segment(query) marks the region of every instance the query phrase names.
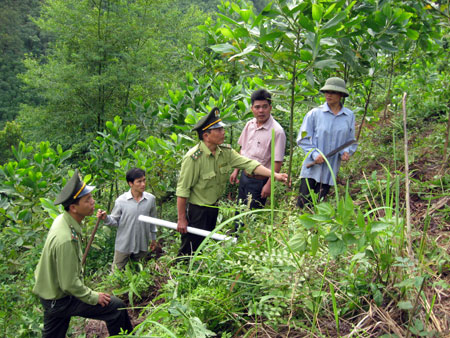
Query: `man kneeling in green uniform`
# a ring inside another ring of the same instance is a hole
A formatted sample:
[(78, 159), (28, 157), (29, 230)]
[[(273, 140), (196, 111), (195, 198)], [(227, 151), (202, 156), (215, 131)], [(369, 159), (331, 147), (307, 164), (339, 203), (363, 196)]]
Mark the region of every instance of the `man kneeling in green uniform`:
[[(200, 140), (199, 144), (190, 149), (184, 157), (176, 190), (178, 218), (177, 229), (182, 235), (182, 242), (179, 251), (179, 255), (191, 255), (201, 244), (203, 237), (187, 233), (187, 226), (203, 229), (211, 232), (215, 227), (218, 214), (217, 202), (225, 190), (229, 175), (234, 168), (243, 169), (248, 173), (270, 177), (271, 171), (256, 161), (240, 155), (228, 145), (223, 145), (225, 133), (224, 128), (225, 124), (221, 122), (218, 108), (213, 108), (208, 115), (204, 116), (193, 128), (198, 134)], [(287, 174), (274, 172), (275, 180), (287, 183)]]
[(77, 170), (56, 198), (55, 205), (62, 204), (66, 211), (55, 219), (49, 231), (39, 262), (35, 271), (36, 283), (32, 291), (39, 296), (44, 310), (44, 320), (43, 337), (56, 338), (65, 337), (72, 316), (78, 316), (96, 319), (105, 321), (110, 335), (116, 335), (123, 331), (131, 332), (133, 328), (129, 318), (123, 302), (118, 298), (105, 293), (96, 292), (85, 286), (83, 278), (81, 238), (82, 234), (81, 223), (84, 218), (93, 214), (95, 205), (91, 192), (95, 187), (87, 185), (80, 178)]

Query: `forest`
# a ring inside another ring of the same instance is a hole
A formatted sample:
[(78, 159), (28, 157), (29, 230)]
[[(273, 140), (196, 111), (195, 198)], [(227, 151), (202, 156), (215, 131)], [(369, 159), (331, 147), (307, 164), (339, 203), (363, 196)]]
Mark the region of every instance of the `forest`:
[[(77, 168), (86, 183), (97, 186), (93, 193), (97, 208), (111, 212), (116, 198), (129, 189), (124, 174), (134, 166), (146, 171), (147, 191), (156, 197), (158, 218), (177, 223), (176, 187), (184, 154), (199, 141), (192, 127), (214, 107), (218, 107), (225, 125), (225, 143), (239, 151), (238, 138), (245, 125), (252, 117), (250, 94), (261, 87), (272, 93), (272, 114), (287, 133), (286, 152), (281, 171), (288, 174), (291, 185), (273, 184), (265, 209), (253, 210), (236, 202), (237, 188), (229, 183), (218, 204), (219, 214), (215, 232), (232, 236), (236, 219), (244, 225), (235, 242), (207, 239), (189, 262), (177, 260), (180, 233), (159, 226), (157, 236), (161, 250), (111, 273), (116, 229), (100, 225), (88, 255), (84, 271), (85, 284), (93, 289), (116, 295), (127, 304), (136, 337), (448, 337), (450, 333), (450, 167), (449, 157), (450, 105), (450, 0), (20, 0), (0, 0), (0, 337), (39, 337), (43, 326), (43, 310), (38, 297), (33, 294), (34, 272), (52, 222), (64, 209), (53, 201)], [(296, 207), (302, 163), (307, 155), (295, 142), (305, 114), (325, 101), (320, 89), (328, 77), (344, 78), (350, 93), (344, 104), (355, 113), (358, 150), (343, 166), (328, 197), (301, 209)], [(108, 333), (104, 322), (73, 316), (68, 337), (106, 337)], [(82, 222), (84, 247), (96, 222), (95, 214)]]

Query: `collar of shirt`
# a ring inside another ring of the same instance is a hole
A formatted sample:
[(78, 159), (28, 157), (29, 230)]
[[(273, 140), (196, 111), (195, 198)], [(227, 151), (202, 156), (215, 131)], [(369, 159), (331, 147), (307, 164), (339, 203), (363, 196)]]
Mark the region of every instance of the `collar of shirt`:
[[(132, 193), (131, 192), (131, 188), (130, 190), (126, 192), (126, 196), (127, 200), (133, 199)], [(144, 199), (146, 199), (145, 192), (144, 192), (140, 201)]]
[[(209, 148), (206, 145), (203, 141), (200, 141), (200, 145), (199, 147), (201, 151), (205, 153), (205, 155), (209, 156), (213, 155)], [(217, 146), (215, 155), (217, 158), (222, 151), (223, 150), (219, 147), (221, 146)]]
[[(321, 107), (321, 108), (324, 112), (328, 112), (333, 113), (329, 107), (327, 103), (324, 103)], [(337, 115), (339, 115), (344, 114), (349, 115), (349, 113), (348, 109), (343, 106), (342, 107), (340, 111), (339, 111)]]
[(271, 129), (274, 120), (272, 115), (270, 115), (269, 118), (262, 126), (258, 127), (257, 122), (255, 117), (254, 119), (253, 117), (252, 122), (254, 125), (256, 130), (261, 129), (267, 129), (267, 130)]
[(81, 225), (71, 216), (69, 212), (65, 211), (63, 216), (70, 228), (72, 228), (80, 237), (82, 233)]

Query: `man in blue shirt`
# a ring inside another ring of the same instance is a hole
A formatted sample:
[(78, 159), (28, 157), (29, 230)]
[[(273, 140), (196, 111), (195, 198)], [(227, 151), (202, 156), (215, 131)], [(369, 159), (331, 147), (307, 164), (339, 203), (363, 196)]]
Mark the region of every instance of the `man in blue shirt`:
[[(327, 194), (330, 188), (334, 183), (333, 176), (328, 167), (323, 156), (319, 153), (318, 148), (324, 154), (328, 153), (347, 142), (354, 139), (355, 135), (355, 117), (352, 111), (344, 107), (341, 99), (349, 95), (348, 90), (346, 88), (345, 81), (339, 78), (333, 77), (327, 80), (325, 84), (320, 90), (324, 95), (327, 102), (323, 105), (313, 109), (307, 113), (304, 119), (297, 138), (297, 143), (303, 150), (306, 154), (310, 152), (309, 156), (302, 166), (301, 176), (300, 194), (296, 205), (301, 208), (306, 204), (311, 203), (310, 191), (314, 191), (318, 196), (318, 200), (324, 198)], [(349, 160), (350, 156), (356, 151), (357, 145), (354, 143), (333, 156), (327, 159), (331, 166), (336, 179), (341, 162)], [(306, 165), (314, 161), (316, 164), (307, 169)]]

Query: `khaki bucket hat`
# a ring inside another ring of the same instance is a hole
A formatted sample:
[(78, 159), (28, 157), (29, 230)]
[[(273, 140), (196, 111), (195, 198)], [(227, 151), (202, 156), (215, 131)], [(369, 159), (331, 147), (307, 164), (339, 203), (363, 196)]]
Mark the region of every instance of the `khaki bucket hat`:
[(346, 84), (344, 80), (340, 78), (336, 77), (332, 77), (328, 79), (327, 79), (324, 86), (320, 89), (321, 92), (328, 91), (333, 91), (337, 92), (342, 93), (344, 97), (348, 97), (349, 96), (349, 92), (346, 88)]

